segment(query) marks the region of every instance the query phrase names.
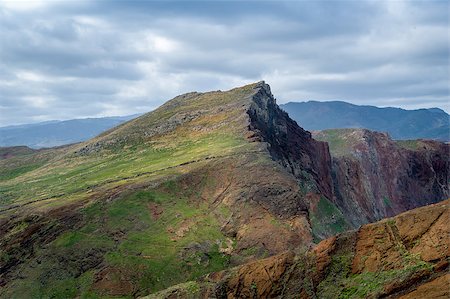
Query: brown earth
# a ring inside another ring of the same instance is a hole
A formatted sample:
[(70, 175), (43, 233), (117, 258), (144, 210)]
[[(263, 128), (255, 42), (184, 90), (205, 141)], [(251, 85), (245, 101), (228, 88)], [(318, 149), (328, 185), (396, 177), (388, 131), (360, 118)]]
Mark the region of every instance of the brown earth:
[[(208, 204), (210, 210), (219, 222), (223, 231), (227, 236), (236, 240), (236, 246), (232, 254), (234, 262), (239, 263), (259, 257), (276, 254), (303, 245), (308, 245), (312, 243), (311, 229), (308, 219), (308, 211), (301, 195), (299, 186), (294, 178), (280, 166), (270, 161), (262, 162), (255, 164), (251, 155), (244, 155), (213, 162), (200, 169), (182, 177), (180, 184), (199, 191), (191, 199), (192, 205)], [(204, 176), (211, 180), (217, 182), (214, 187), (201, 185), (201, 181)], [(229, 217), (224, 217), (218, 210), (224, 205), (230, 212)], [(254, 252), (242, 261), (241, 253), (250, 251)]]
[(81, 223), (82, 218), (78, 210), (86, 202), (79, 202), (53, 209), (44, 214), (38, 214), (22, 216), (12, 216), (8, 218), (0, 219), (0, 246), (1, 250), (9, 255), (9, 259), (0, 263), (0, 286), (5, 285), (10, 278), (11, 271), (13, 270), (25, 260), (33, 256), (36, 249), (45, 245), (56, 239), (61, 233), (69, 229), (78, 227)]
[(399, 297), (399, 299), (422, 299), (427, 298), (442, 299), (446, 299), (450, 298), (450, 274), (446, 274), (439, 277), (429, 282), (423, 284), (414, 289), (413, 291), (403, 296)]
[[(411, 153), (398, 164), (396, 156), (381, 163), (380, 178), (390, 178), (371, 184), (372, 177), (366, 181), (365, 172), (357, 170), (359, 164), (350, 159), (345, 168), (335, 168), (336, 160), (331, 158), (327, 143), (314, 140), (309, 132), (302, 129), (278, 107), (268, 85), (261, 82), (251, 86), (251, 92), (227, 105), (171, 116), (170, 121), (149, 126), (143, 117), (122, 126), (115, 131), (105, 133), (97, 139), (78, 145), (76, 154), (83, 155), (95, 154), (115, 139), (125, 143), (143, 137), (150, 138), (164, 134), (173, 134), (180, 127), (197, 132), (210, 130), (233, 123), (252, 146), (252, 151), (233, 153), (225, 157), (210, 157), (185, 163), (176, 180), (182, 192), (189, 195), (189, 204), (195, 207), (205, 205), (220, 225), (222, 234), (236, 242), (222, 249), (230, 256), (230, 265), (235, 266), (268, 256), (272, 257), (221, 273), (208, 276), (202, 283), (201, 293), (231, 298), (246, 297), (313, 297), (322, 292), (320, 283), (333, 275), (337, 257), (344, 260), (350, 274), (359, 275), (364, 270), (371, 271), (400, 270), (405, 267), (405, 256), (440, 266), (438, 273), (446, 270), (441, 258), (449, 255), (444, 225), (448, 219), (438, 207), (428, 207), (430, 215), (410, 214), (417, 218), (397, 218), (362, 228), (357, 232), (352, 232), (321, 242), (313, 251), (307, 251), (313, 244), (312, 213), (320, 214), (320, 201), (324, 198), (339, 207), (355, 226), (361, 222), (371, 221), (390, 213), (395, 214), (409, 207), (426, 204), (447, 192), (444, 183), (446, 160), (434, 152), (432, 146), (421, 154)], [(127, 184), (107, 190), (95, 187), (90, 198), (72, 205), (50, 208), (38, 213), (26, 207), (16, 209), (14, 215), (0, 220), (0, 246), (10, 259), (1, 261), (0, 285), (5, 285), (21, 277), (19, 264), (35, 259), (35, 249), (43, 248), (61, 234), (73, 230), (89, 220), (78, 211), (89, 202), (112, 203), (128, 191), (160, 186), (156, 181), (142, 181), (139, 185)], [(112, 295), (136, 295), (138, 286), (130, 284), (129, 275), (139, 276), (139, 268), (130, 273), (118, 268), (104, 267), (103, 256), (109, 249), (81, 252), (61, 250), (46, 258), (54, 258), (61, 271), (70, 268), (68, 277), (77, 277), (89, 270), (97, 271), (93, 290)], [(416, 191), (413, 203), (409, 206), (392, 196), (393, 207), (381, 211), (378, 197), (373, 207), (367, 193), (384, 194), (377, 191), (381, 188), (387, 188), (404, 199)], [(185, 235), (195, 223), (195, 219), (184, 220), (180, 227), (171, 231), (175, 241)], [(194, 101), (201, 94), (193, 93), (178, 97), (163, 106), (178, 107), (185, 101)], [(126, 236), (126, 231), (118, 230), (101, 232), (111, 237), (116, 247)], [(409, 280), (411, 286), (434, 276), (422, 269), (418, 278), (410, 276), (399, 282)], [(155, 203), (149, 203), (149, 216), (155, 221), (165, 212)], [(199, 117), (208, 113), (212, 114), (205, 118), (225, 118), (227, 122), (222, 121), (211, 126), (201, 123)], [(323, 228), (331, 236), (333, 222), (322, 222)], [(391, 283), (387, 294), (398, 292), (398, 286)], [(431, 193), (422, 201), (416, 198), (427, 190)], [(370, 151), (369, 161), (373, 155), (369, 148), (357, 146), (360, 151)], [(406, 169), (400, 177), (395, 174), (402, 166)], [(204, 185), (205, 178), (214, 182), (214, 185)], [(142, 229), (139, 223), (135, 223), (135, 229)]]
[(152, 217), (154, 220), (158, 220), (162, 214), (164, 212), (162, 207), (159, 205), (155, 203), (149, 203), (148, 206), (149, 209)]
[[(422, 140), (403, 142), (395, 142), (385, 133), (375, 132), (364, 129), (344, 129), (319, 132), (315, 132), (314, 137), (331, 143), (332, 173), (334, 185), (334, 201), (350, 222), (355, 227), (365, 223), (377, 221), (387, 217), (391, 217), (408, 210), (418, 207), (438, 202), (449, 197), (450, 159), (450, 146), (444, 143), (430, 140)], [(413, 144), (408, 147), (403, 144)]]
[[(250, 263), (218, 273), (211, 274), (198, 281), (199, 289), (198, 294), (203, 298), (334, 298), (349, 291), (354, 279), (356, 285), (361, 285), (360, 279), (369, 276), (367, 283), (379, 281), (376, 288), (367, 286), (366, 298), (448, 298), (448, 259), (450, 255), (449, 249), (448, 220), (450, 199), (440, 203), (416, 209), (376, 223), (362, 226), (359, 230), (345, 233), (323, 241), (308, 252), (288, 252)], [(184, 294), (181, 285), (179, 290), (171, 288), (171, 298), (184, 298), (176, 294)], [(162, 292), (146, 297), (149, 298), (169, 298)], [(432, 248), (422, 246), (429, 246), (430, 240), (434, 241)]]
[(92, 288), (101, 294), (112, 296), (124, 296), (129, 294), (133, 294), (136, 290), (130, 278), (133, 274), (125, 272), (120, 269), (116, 268), (106, 268), (97, 273), (94, 284), (93, 284)]
[(373, 272), (382, 267), (385, 269), (395, 269), (403, 266), (402, 257), (407, 251), (412, 255), (420, 256), (420, 259), (426, 262), (440, 261), (450, 256), (449, 221), (449, 210), (444, 208), (438, 209), (433, 206), (427, 206), (419, 209), (406, 212), (392, 219), (385, 220), (372, 224), (366, 225), (363, 230), (359, 230), (355, 256), (352, 267), (352, 273), (360, 273), (366, 271)]

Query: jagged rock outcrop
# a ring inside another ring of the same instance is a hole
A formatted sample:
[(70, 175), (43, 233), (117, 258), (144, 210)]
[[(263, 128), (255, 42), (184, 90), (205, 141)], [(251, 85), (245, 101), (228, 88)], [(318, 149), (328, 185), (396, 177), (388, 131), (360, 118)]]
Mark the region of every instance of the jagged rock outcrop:
[(145, 298), (232, 298), (417, 298), (448, 298), (450, 291), (448, 287), (449, 250), (450, 242), (448, 233), (449, 209), (450, 199), (440, 203), (416, 209), (382, 221), (366, 225), (357, 230), (344, 233), (323, 241), (310, 251), (288, 252), (217, 273), (213, 273), (196, 282), (190, 282), (190, 289), (183, 284)]
[[(319, 240), (350, 228), (350, 226), (342, 214), (332, 202), (333, 198), (333, 185), (331, 173), (331, 158), (327, 143), (313, 139), (310, 132), (305, 131), (282, 110), (278, 106), (267, 84), (260, 82), (256, 93), (252, 96), (252, 100), (247, 110), (250, 120), (249, 128), (252, 138), (267, 145), (271, 157), (296, 179), (300, 189), (300, 195), (296, 199), (298, 208), (292, 209), (283, 209), (284, 216), (294, 215), (296, 210), (301, 210), (307, 213), (312, 229), (312, 233), (315, 239)], [(262, 202), (272, 202), (271, 206), (277, 210), (281, 210), (284, 205), (285, 200), (275, 202), (270, 199), (269, 192), (262, 198)], [(272, 188), (272, 192), (279, 192)]]
[[(261, 88), (253, 97), (253, 102), (248, 111), (251, 120), (250, 129), (257, 135), (259, 140), (267, 142), (271, 156), (296, 177), (306, 196), (306, 204), (309, 213), (319, 214), (327, 205), (331, 209), (333, 204), (341, 210), (344, 221), (338, 211), (321, 218), (338, 219), (330, 222), (324, 219), (314, 225), (316, 229), (315, 237), (323, 238), (345, 229), (396, 215), (411, 209), (440, 201), (449, 197), (450, 145), (435, 141), (408, 141), (394, 142), (388, 135), (363, 129), (350, 129), (315, 132), (313, 137), (325, 142), (317, 141), (311, 138), (311, 134), (300, 127), (283, 111), (278, 107), (267, 84), (261, 83)], [(321, 201), (325, 203), (318, 211), (317, 207)], [(327, 149), (329, 143), (332, 150)]]
[(253, 97), (253, 101), (248, 111), (250, 118), (250, 129), (260, 136), (262, 140), (268, 143), (270, 152), (273, 158), (278, 161), (296, 177), (301, 182), (307, 182), (312, 181), (308, 191), (313, 191), (321, 194), (329, 199), (333, 199), (333, 193), (331, 181), (331, 170), (330, 172), (331, 160), (327, 143), (314, 140), (311, 136), (311, 133), (304, 130), (283, 111), (277, 105), (268, 85), (261, 81), (259, 90)]
[[(213, 294), (268, 297), (278, 294), (294, 294), (327, 293), (318, 284), (330, 276), (342, 280), (348, 279), (335, 271), (350, 273), (358, 237), (354, 232), (324, 242), (314, 251), (308, 251), (312, 243), (352, 227), (346, 219), (353, 220), (353, 225), (373, 219), (358, 213), (355, 221), (345, 213), (347, 198), (334, 196), (337, 191), (342, 192), (333, 181), (333, 166), (327, 143), (315, 140), (279, 109), (268, 85), (261, 82), (229, 90), (186, 94), (177, 97), (155, 110), (85, 142), (57, 149), (49, 149), (1, 160), (0, 239), (0, 297), (8, 298), (51, 297), (142, 296), (190, 279), (269, 256), (276, 257), (240, 268), (238, 277), (233, 272), (223, 272), (207, 283), (221, 287)], [(423, 171), (414, 162), (411, 171), (416, 174), (411, 186), (420, 185), (433, 177), (435, 169), (447, 166), (434, 156), (424, 156), (434, 171)], [(357, 247), (371, 256), (369, 265), (363, 263), (364, 258), (354, 267), (378, 267), (378, 255), (364, 246), (368, 241)], [(303, 253), (278, 255), (301, 247)], [(300, 286), (287, 284), (299, 280), (305, 282)], [(335, 256), (344, 264), (336, 266), (333, 261)], [(195, 292), (196, 285), (188, 284), (186, 288)], [(423, 247), (417, 247), (431, 252), (432, 257), (441, 256)], [(367, 209), (369, 215), (379, 210)], [(434, 241), (432, 237), (420, 246)], [(277, 284), (285, 290), (274, 289)]]
[(332, 170), (334, 185), (335, 202), (350, 222), (356, 227), (362, 224), (379, 220), (386, 217), (390, 217), (411, 209), (440, 201), (449, 197), (449, 187), (450, 149), (449, 145), (435, 141), (420, 140), (414, 141), (393, 141), (387, 134), (361, 129), (343, 129), (341, 130), (329, 130), (314, 133), (315, 138), (329, 142), (332, 155)]
[[(48, 159), (35, 166), (36, 170), (26, 168), (14, 173), (17, 177), (0, 183), (7, 188), (10, 201), (1, 201), (5, 206), (1, 213), (2, 232), (0, 239), (0, 297), (56, 297), (87, 296), (92, 293), (99, 296), (131, 296), (144, 295), (211, 271), (237, 265), (263, 257), (275, 255), (300, 246), (310, 246), (313, 241), (314, 227), (312, 203), (330, 199), (332, 195), (330, 159), (326, 143), (316, 141), (278, 108), (267, 84), (260, 82), (223, 92), (191, 93), (177, 97), (154, 111), (110, 130), (91, 140), (54, 151), (48, 149)], [(61, 217), (52, 217), (56, 212), (65, 210)]]

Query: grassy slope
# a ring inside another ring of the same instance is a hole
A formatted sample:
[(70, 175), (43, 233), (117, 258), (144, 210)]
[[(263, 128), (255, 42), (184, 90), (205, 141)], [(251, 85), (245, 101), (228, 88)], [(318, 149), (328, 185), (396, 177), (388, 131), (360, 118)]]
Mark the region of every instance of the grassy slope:
[[(235, 241), (226, 237), (218, 222), (220, 218), (228, 219), (230, 212), (226, 205), (210, 208), (211, 197), (200, 203), (192, 198), (202, 188), (211, 189), (218, 183), (204, 177), (199, 185), (180, 184), (181, 177), (217, 160), (240, 156), (244, 153), (259, 151), (258, 143), (250, 143), (245, 139), (246, 125), (242, 106), (253, 93), (253, 85), (229, 91), (179, 96), (152, 112), (107, 132), (87, 142), (60, 149), (30, 154), (26, 160), (17, 159), (17, 164), (3, 161), (10, 168), (2, 168), (0, 184), (0, 217), (47, 210), (73, 202), (90, 202), (81, 211), (81, 221), (71, 230), (67, 231), (46, 246), (35, 248), (34, 258), (18, 267), (17, 272), (24, 273), (1, 292), (0, 296), (11, 298), (35, 297), (40, 298), (80, 297), (85, 298), (106, 298), (112, 294), (119, 297), (123, 294), (144, 295), (228, 266), (229, 255), (223, 253), (231, 246), (236, 246)], [(338, 232), (344, 229), (339, 221), (340, 217), (329, 226), (327, 219), (338, 214), (330, 202), (321, 200), (312, 216), (313, 231), (317, 237), (330, 230)], [(29, 223), (19, 221), (9, 234), (14, 235), (26, 230)], [(0, 250), (1, 262), (13, 258)], [(183, 123), (182, 117), (196, 115), (195, 119)], [(119, 195), (105, 201), (117, 188)], [(267, 155), (263, 160), (257, 163), (272, 163)]]
[[(102, 262), (102, 267), (112, 272), (111, 285), (120, 284), (122, 279), (114, 275), (126, 275), (133, 289), (124, 291), (132, 294), (134, 289), (138, 289), (141, 295), (156, 291), (186, 280), (194, 279), (209, 272), (221, 270), (228, 265), (228, 256), (219, 251), (227, 247), (227, 239), (221, 232), (217, 220), (205, 204), (193, 205), (189, 200), (189, 190), (179, 189), (176, 182), (170, 181), (155, 189), (151, 189), (129, 192), (110, 204), (96, 202), (83, 209), (82, 213), (87, 220), (81, 227), (63, 234), (45, 248), (38, 250), (36, 259), (22, 267), (23, 278), (16, 281), (3, 296), (14, 298), (68, 298), (78, 296), (82, 298), (100, 298), (107, 297), (107, 286), (93, 285), (95, 271), (82, 271), (91, 263)], [(204, 245), (204, 250), (189, 251), (185, 249), (194, 244)], [(161, 214), (155, 218), (152, 209), (155, 205)], [(120, 297), (120, 293), (112, 294)]]
[(386, 285), (394, 282), (405, 281), (415, 273), (422, 271), (431, 271), (433, 267), (432, 263), (424, 262), (418, 257), (410, 254), (405, 250), (401, 258), (402, 262), (402, 266), (397, 269), (382, 270), (374, 272), (370, 272), (366, 271), (362, 273), (352, 274), (351, 270), (354, 253), (344, 250), (333, 255), (325, 278), (320, 283), (317, 288), (317, 296), (320, 298), (354, 299), (359, 298), (378, 298), (383, 291)]
[(310, 213), (310, 218), (312, 229), (312, 233), (315, 241), (318, 242), (328, 236), (338, 234), (350, 229), (351, 227), (340, 210), (331, 202), (324, 197), (320, 197), (320, 198), (315, 207), (311, 208)]
[[(87, 191), (102, 185), (112, 187), (119, 184), (124, 180), (138, 181), (151, 173), (203, 158), (229, 154), (245, 144), (241, 134), (236, 134), (238, 124), (229, 121), (241, 111), (218, 113), (211, 117), (206, 115), (167, 134), (142, 139), (144, 130), (163, 124), (178, 113), (186, 113), (229, 103), (251, 94), (252, 86), (224, 93), (209, 93), (197, 95), (190, 100), (176, 98), (156, 110), (85, 143), (48, 153), (43, 159), (41, 154), (31, 155), (26, 161), (19, 157), (4, 161), (0, 177), (0, 210), (6, 209), (12, 206), (22, 205), (32, 201), (62, 197), (66, 200), (71, 197), (82, 198)], [(93, 144), (101, 144), (101, 150), (85, 155), (79, 154), (79, 149)], [(197, 126), (218, 127), (217, 129), (208, 131), (196, 131), (192, 129)]]
[[(317, 247), (310, 250), (299, 248), (290, 256), (285, 253), (227, 270), (219, 275), (214, 275), (195, 281), (185, 283), (144, 298), (199, 298), (200, 295), (221, 293), (225, 296), (252, 297), (259, 291), (264, 295), (259, 297), (282, 298), (337, 298), (341, 299), (372, 298), (398, 298), (415, 290), (439, 277), (443, 278), (442, 285), (431, 286), (429, 298), (436, 298), (431, 294), (440, 294), (439, 298), (448, 298), (448, 290), (445, 279), (448, 274), (448, 238), (444, 233), (447, 228), (448, 200), (438, 204), (416, 209), (397, 216), (364, 226), (358, 230), (343, 233), (322, 242)], [(271, 270), (269, 276), (260, 274), (267, 269)], [(431, 243), (427, 242), (431, 239), (435, 240)]]
[[(362, 139), (364, 136), (364, 129), (353, 129), (331, 129), (320, 131), (314, 132), (314, 139), (327, 142), (329, 145), (330, 151), (333, 156), (349, 156), (354, 150), (354, 146), (357, 145), (363, 141)], [(426, 142), (420, 139), (415, 140), (393, 140), (398, 147), (415, 151), (419, 150), (421, 148), (426, 148)]]
[(357, 144), (362, 141), (360, 140), (362, 131), (361, 129), (329, 129), (327, 130), (319, 131), (314, 133), (314, 139), (326, 142), (329, 144), (330, 153), (334, 156), (344, 156), (348, 155), (352, 152), (354, 144)]
[[(77, 296), (84, 298), (105, 298), (111, 293), (104, 284), (94, 285), (94, 281), (109, 281), (119, 284), (126, 276), (130, 283), (122, 287), (125, 293), (146, 294), (189, 279), (194, 279), (206, 273), (223, 269), (227, 266), (229, 257), (222, 252), (234, 242), (224, 236), (217, 221), (217, 217), (227, 217), (228, 212), (226, 206), (220, 206), (212, 213), (207, 203), (191, 202), (191, 195), (199, 189), (178, 186), (177, 177), (192, 171), (213, 160), (254, 150), (255, 145), (246, 141), (242, 133), (242, 111), (234, 108), (218, 112), (215, 106), (223, 106), (253, 94), (252, 85), (225, 93), (210, 93), (197, 95), (190, 100), (176, 98), (155, 111), (82, 144), (38, 154), (31, 154), (25, 159), (2, 161), (9, 168), (2, 168), (0, 187), (2, 216), (6, 217), (13, 213), (28, 213), (91, 198), (101, 198), (102, 194), (117, 187), (142, 185), (151, 186), (144, 189), (133, 187), (111, 202), (94, 201), (81, 210), (82, 222), (75, 228), (62, 234), (44, 248), (35, 248), (35, 258), (21, 266), (17, 271), (23, 274), (0, 293), (5, 298), (67, 298)], [(170, 131), (143, 138), (145, 129), (163, 125), (178, 113), (188, 113), (206, 108), (215, 110)], [(13, 235), (25, 230), (30, 223), (20, 222), (9, 233)], [(93, 144), (96, 150), (82, 155), (80, 150)], [(6, 262), (13, 257), (0, 250), (1, 261)], [(105, 268), (107, 279), (101, 280), (102, 274), (92, 268)], [(204, 184), (215, 184), (205, 179)], [(119, 289), (115, 295), (121, 297)]]

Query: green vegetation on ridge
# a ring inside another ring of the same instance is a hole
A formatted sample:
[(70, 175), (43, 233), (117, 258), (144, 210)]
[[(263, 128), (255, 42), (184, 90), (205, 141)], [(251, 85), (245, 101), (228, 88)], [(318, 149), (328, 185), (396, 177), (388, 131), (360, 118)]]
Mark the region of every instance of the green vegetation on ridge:
[(386, 283), (405, 280), (415, 273), (421, 270), (432, 270), (431, 264), (424, 262), (418, 258), (405, 255), (403, 258), (404, 265), (402, 268), (375, 272), (366, 272), (355, 274), (351, 274), (351, 264), (353, 257), (353, 253), (341, 253), (333, 256), (329, 268), (328, 272), (324, 280), (318, 285), (317, 294), (319, 298), (330, 299), (338, 298), (345, 299), (378, 298), (384, 289)]
[[(187, 280), (193, 280), (207, 273), (221, 270), (227, 267), (229, 257), (220, 251), (227, 246), (227, 239), (221, 232), (214, 213), (219, 213), (224, 207), (211, 213), (207, 204), (191, 202), (195, 197), (190, 196), (195, 190), (180, 189), (175, 182), (168, 182), (157, 189), (141, 190), (125, 194), (110, 204), (102, 202), (94, 203), (82, 210), (84, 221), (82, 226), (76, 229), (62, 234), (46, 248), (39, 250), (36, 258), (30, 267), (24, 266), (24, 277), (16, 283), (13, 293), (8, 294), (13, 298), (60, 298), (64, 297), (103, 298), (108, 292), (108, 283), (127, 286), (138, 290), (141, 295), (157, 291)], [(103, 273), (110, 279), (101, 280), (98, 273), (95, 280), (92, 270), (85, 272), (82, 268), (102, 263)]]
[(317, 203), (317, 206), (313, 208), (310, 214), (310, 218), (312, 229), (313, 236), (316, 242), (329, 236), (337, 234), (349, 229), (350, 226), (345, 219), (342, 213), (335, 205), (325, 198), (321, 197)]
[[(210, 206), (212, 199), (203, 197), (198, 194), (203, 186), (217, 183), (204, 176), (199, 185), (179, 184), (185, 173), (191, 173), (214, 161), (259, 150), (256, 144), (248, 142), (243, 132), (247, 129), (240, 102), (254, 92), (250, 86), (224, 93), (218, 92), (197, 94), (191, 99), (182, 96), (167, 103), (157, 110), (107, 132), (87, 142), (63, 148), (27, 153), (27, 159), (9, 158), (0, 162), (6, 165), (0, 174), (0, 217), (8, 217), (17, 211), (29, 215), (42, 213), (53, 208), (76, 203), (76, 210), (68, 212), (67, 223), (58, 223), (50, 218), (39, 218), (39, 230), (52, 232), (46, 242), (26, 249), (31, 255), (13, 249), (0, 252), (2, 266), (12, 259), (25, 257), (26, 262), (18, 261), (7, 287), (0, 291), (0, 297), (17, 298), (102, 298), (144, 295), (187, 280), (193, 280), (207, 273), (224, 269), (228, 266), (230, 247), (236, 242), (224, 236), (218, 221), (231, 215), (227, 207), (221, 204)], [(0, 241), (18, 238), (33, 225), (32, 221), (17, 223)]]
[(55, 161), (49, 165), (33, 164), (8, 170), (2, 173), (1, 177), (11, 177), (11, 179), (0, 182), (1, 195), (0, 204), (4, 206), (10, 203), (17, 203), (63, 195), (68, 196), (78, 193), (84, 193), (91, 188), (104, 184), (109, 184), (127, 179), (139, 180), (141, 176), (173, 167), (193, 161), (205, 158), (230, 154), (232, 149), (240, 146), (240, 140), (230, 134), (208, 134), (198, 138), (186, 139), (182, 141), (173, 140), (170, 144), (163, 146), (156, 144), (152, 147), (144, 144), (132, 149), (125, 149), (114, 154), (95, 154), (88, 157), (74, 155), (66, 156)]

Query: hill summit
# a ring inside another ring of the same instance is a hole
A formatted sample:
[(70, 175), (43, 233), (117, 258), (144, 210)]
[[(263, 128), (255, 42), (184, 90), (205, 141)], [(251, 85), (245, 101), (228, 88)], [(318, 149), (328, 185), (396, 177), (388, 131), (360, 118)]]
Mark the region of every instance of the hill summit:
[[(386, 189), (375, 192), (377, 206), (368, 208), (365, 200), (357, 201), (354, 197), (380, 185), (372, 183), (361, 193), (352, 191), (365, 181), (348, 171), (342, 179), (338, 170), (360, 162), (348, 156), (337, 169), (327, 142), (316, 140), (279, 108), (269, 86), (263, 81), (227, 91), (193, 92), (178, 96), (153, 111), (116, 127), (88, 141), (70, 146), (34, 151), (19, 149), (2, 149), (0, 181), (0, 295), (6, 298), (54, 297), (59, 298), (86, 297), (143, 296), (182, 282), (261, 258), (300, 248), (308, 248), (323, 239), (365, 223), (420, 205), (437, 202), (448, 197), (448, 165), (447, 146), (440, 143), (429, 147), (426, 158), (416, 149), (392, 145), (416, 175), (408, 177), (408, 172), (401, 172), (388, 182), (392, 197), (383, 202)], [(413, 186), (417, 197), (432, 186), (428, 197), (421, 201), (404, 192), (404, 186)], [(354, 216), (347, 214), (348, 209), (357, 206), (361, 212)], [(389, 165), (382, 164), (383, 173), (389, 171)]]

